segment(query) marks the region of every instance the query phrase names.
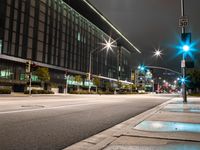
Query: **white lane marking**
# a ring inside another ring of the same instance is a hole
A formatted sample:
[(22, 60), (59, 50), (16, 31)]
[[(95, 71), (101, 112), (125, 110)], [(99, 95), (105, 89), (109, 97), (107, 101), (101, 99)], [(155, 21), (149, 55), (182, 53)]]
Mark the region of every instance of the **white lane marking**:
[(67, 107), (74, 107), (90, 105), (94, 104), (95, 103), (91, 103), (89, 104), (83, 104), (75, 105), (77, 104), (73, 105), (68, 105), (60, 106), (52, 107), (44, 108), (46, 107), (42, 108), (32, 109), (22, 110), (18, 110), (8, 111), (0, 112), (0, 116), (2, 114), (10, 114), (14, 113), (27, 112), (35, 111), (46, 110), (57, 109)]
[[(32, 109), (18, 110), (8, 111), (4, 111), (0, 112), (0, 116), (2, 114), (10, 114), (14, 113), (27, 112), (35, 111), (39, 111), (43, 110), (41, 111), (46, 110), (57, 109), (67, 107), (71, 107), (69, 108), (74, 107), (85, 106), (89, 105), (87, 106), (92, 105), (96, 104), (94, 105), (100, 104), (114, 103), (112, 102), (114, 101), (110, 102), (107, 102), (105, 103), (105, 100), (104, 102), (100, 102), (96, 103), (95, 101), (93, 102), (92, 102), (85, 104), (81, 103), (83, 104), (71, 104), (59, 106), (52, 107), (48, 107), (38, 108)], [(116, 100), (115, 103), (118, 103)]]
[[(65, 107), (71, 107), (69, 108), (74, 107), (83, 106), (95, 104), (100, 104), (105, 103), (103, 104), (111, 103), (116, 102), (114, 103), (121, 102), (134, 98), (134, 97), (130, 96), (132, 97), (126, 96), (114, 97), (113, 99), (109, 99), (112, 97), (106, 97), (100, 96), (102, 97), (88, 97), (73, 99), (66, 99), (66, 101), (63, 99), (59, 99), (59, 102), (76, 101), (81, 102), (79, 101), (86, 102), (88, 103), (86, 104), (71, 104), (59, 106), (53, 106), (55, 107), (51, 106), (53, 107), (50, 106), (42, 108), (28, 109), (17, 110), (3, 111), (0, 112), (0, 116), (2, 114), (6, 114), (17, 113), (24, 112), (39, 111), (44, 110), (57, 109)], [(36, 102), (39, 102), (41, 106), (44, 101), (44, 100), (39, 101)], [(47, 102), (53, 102), (53, 103), (56, 101), (52, 101), (50, 100)], [(159, 97), (154, 97), (155, 99), (159, 99)], [(25, 102), (27, 102), (27, 100), (22, 100)], [(108, 100), (106, 99), (105, 101), (105, 98), (109, 98)], [(125, 99), (121, 100), (123, 99), (121, 98), (127, 98)], [(153, 97), (149, 97), (147, 98), (152, 98)], [(15, 102), (17, 103), (20, 101), (16, 102), (18, 101)], [(27, 104), (31, 105), (30, 103)], [(143, 98), (144, 98), (144, 97), (140, 97)], [(103, 102), (102, 100), (103, 97)], [(20, 102), (22, 102), (21, 100)], [(146, 98), (148, 97), (145, 97)]]

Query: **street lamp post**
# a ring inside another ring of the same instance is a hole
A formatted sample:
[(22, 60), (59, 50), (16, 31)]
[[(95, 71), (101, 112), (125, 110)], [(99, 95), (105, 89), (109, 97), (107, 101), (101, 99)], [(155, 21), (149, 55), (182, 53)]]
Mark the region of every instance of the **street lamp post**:
[(92, 54), (98, 49), (93, 49), (95, 50), (90, 51), (89, 62), (89, 77), (88, 75), (89, 81), (89, 87), (88, 91), (90, 92), (91, 91), (91, 87), (90, 83), (91, 79), (91, 74), (92, 60)]
[[(98, 50), (99, 47), (96, 48), (91, 51), (90, 50), (89, 59), (89, 72), (88, 76), (89, 80), (89, 86), (88, 90), (90, 93), (91, 89), (91, 84), (90, 86), (91, 79), (92, 65), (92, 56), (94, 52)], [(108, 41), (107, 42), (104, 38), (105, 41), (106, 42), (101, 44), (105, 46), (101, 49), (103, 50), (106, 49), (108, 52), (108, 50), (112, 50), (112, 47), (114, 47), (113, 43), (116, 41), (111, 41), (111, 39), (110, 37)]]

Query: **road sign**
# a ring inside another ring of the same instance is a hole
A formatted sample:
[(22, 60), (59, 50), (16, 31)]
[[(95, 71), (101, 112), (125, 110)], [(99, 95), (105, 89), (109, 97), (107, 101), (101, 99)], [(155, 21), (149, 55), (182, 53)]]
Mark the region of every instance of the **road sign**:
[(187, 65), (184, 64), (186, 64), (184, 59), (183, 61), (182, 59), (181, 63), (181, 67), (183, 68)]
[(184, 27), (188, 26), (189, 22), (189, 20), (186, 16), (182, 16), (184, 17), (179, 18), (179, 27)]

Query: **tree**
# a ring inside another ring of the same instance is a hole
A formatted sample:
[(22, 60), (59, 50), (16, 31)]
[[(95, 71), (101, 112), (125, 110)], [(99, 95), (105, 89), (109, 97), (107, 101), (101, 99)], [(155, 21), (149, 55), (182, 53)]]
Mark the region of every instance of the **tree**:
[(104, 83), (106, 84), (105, 85), (106, 91), (109, 91), (111, 88), (111, 82), (109, 81)]
[(132, 90), (132, 91), (136, 91), (137, 87), (135, 84), (132, 84), (132, 88), (131, 86)]
[(80, 75), (76, 75), (74, 79), (77, 83), (77, 88), (78, 92), (80, 88), (80, 84), (83, 80), (81, 76)]
[(96, 93), (98, 90), (99, 85), (100, 87), (100, 78), (96, 77), (94, 77), (93, 82), (96, 86)]
[(44, 84), (50, 80), (50, 76), (49, 69), (44, 67), (38, 67), (34, 73), (37, 77), (38, 75), (38, 78), (41, 82), (43, 88), (44, 88)]
[(123, 86), (122, 82), (118, 81), (117, 82), (118, 87), (120, 90)]
[(132, 91), (132, 85), (130, 84), (125, 84), (124, 87), (124, 89), (128, 91)]

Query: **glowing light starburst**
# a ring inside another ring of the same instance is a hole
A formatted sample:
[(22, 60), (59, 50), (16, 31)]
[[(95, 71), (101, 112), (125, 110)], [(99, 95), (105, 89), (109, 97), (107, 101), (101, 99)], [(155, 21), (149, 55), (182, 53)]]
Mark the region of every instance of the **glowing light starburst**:
[(155, 49), (154, 54), (153, 56), (157, 57), (161, 57), (163, 54), (161, 50), (159, 49)]
[(104, 42), (106, 42), (101, 44), (105, 47), (102, 48), (102, 50), (106, 49), (106, 51), (110, 51), (109, 50), (113, 51), (113, 48), (116, 47), (114, 44), (116, 41), (111, 39), (110, 36), (108, 40), (107, 41), (104, 37)]

